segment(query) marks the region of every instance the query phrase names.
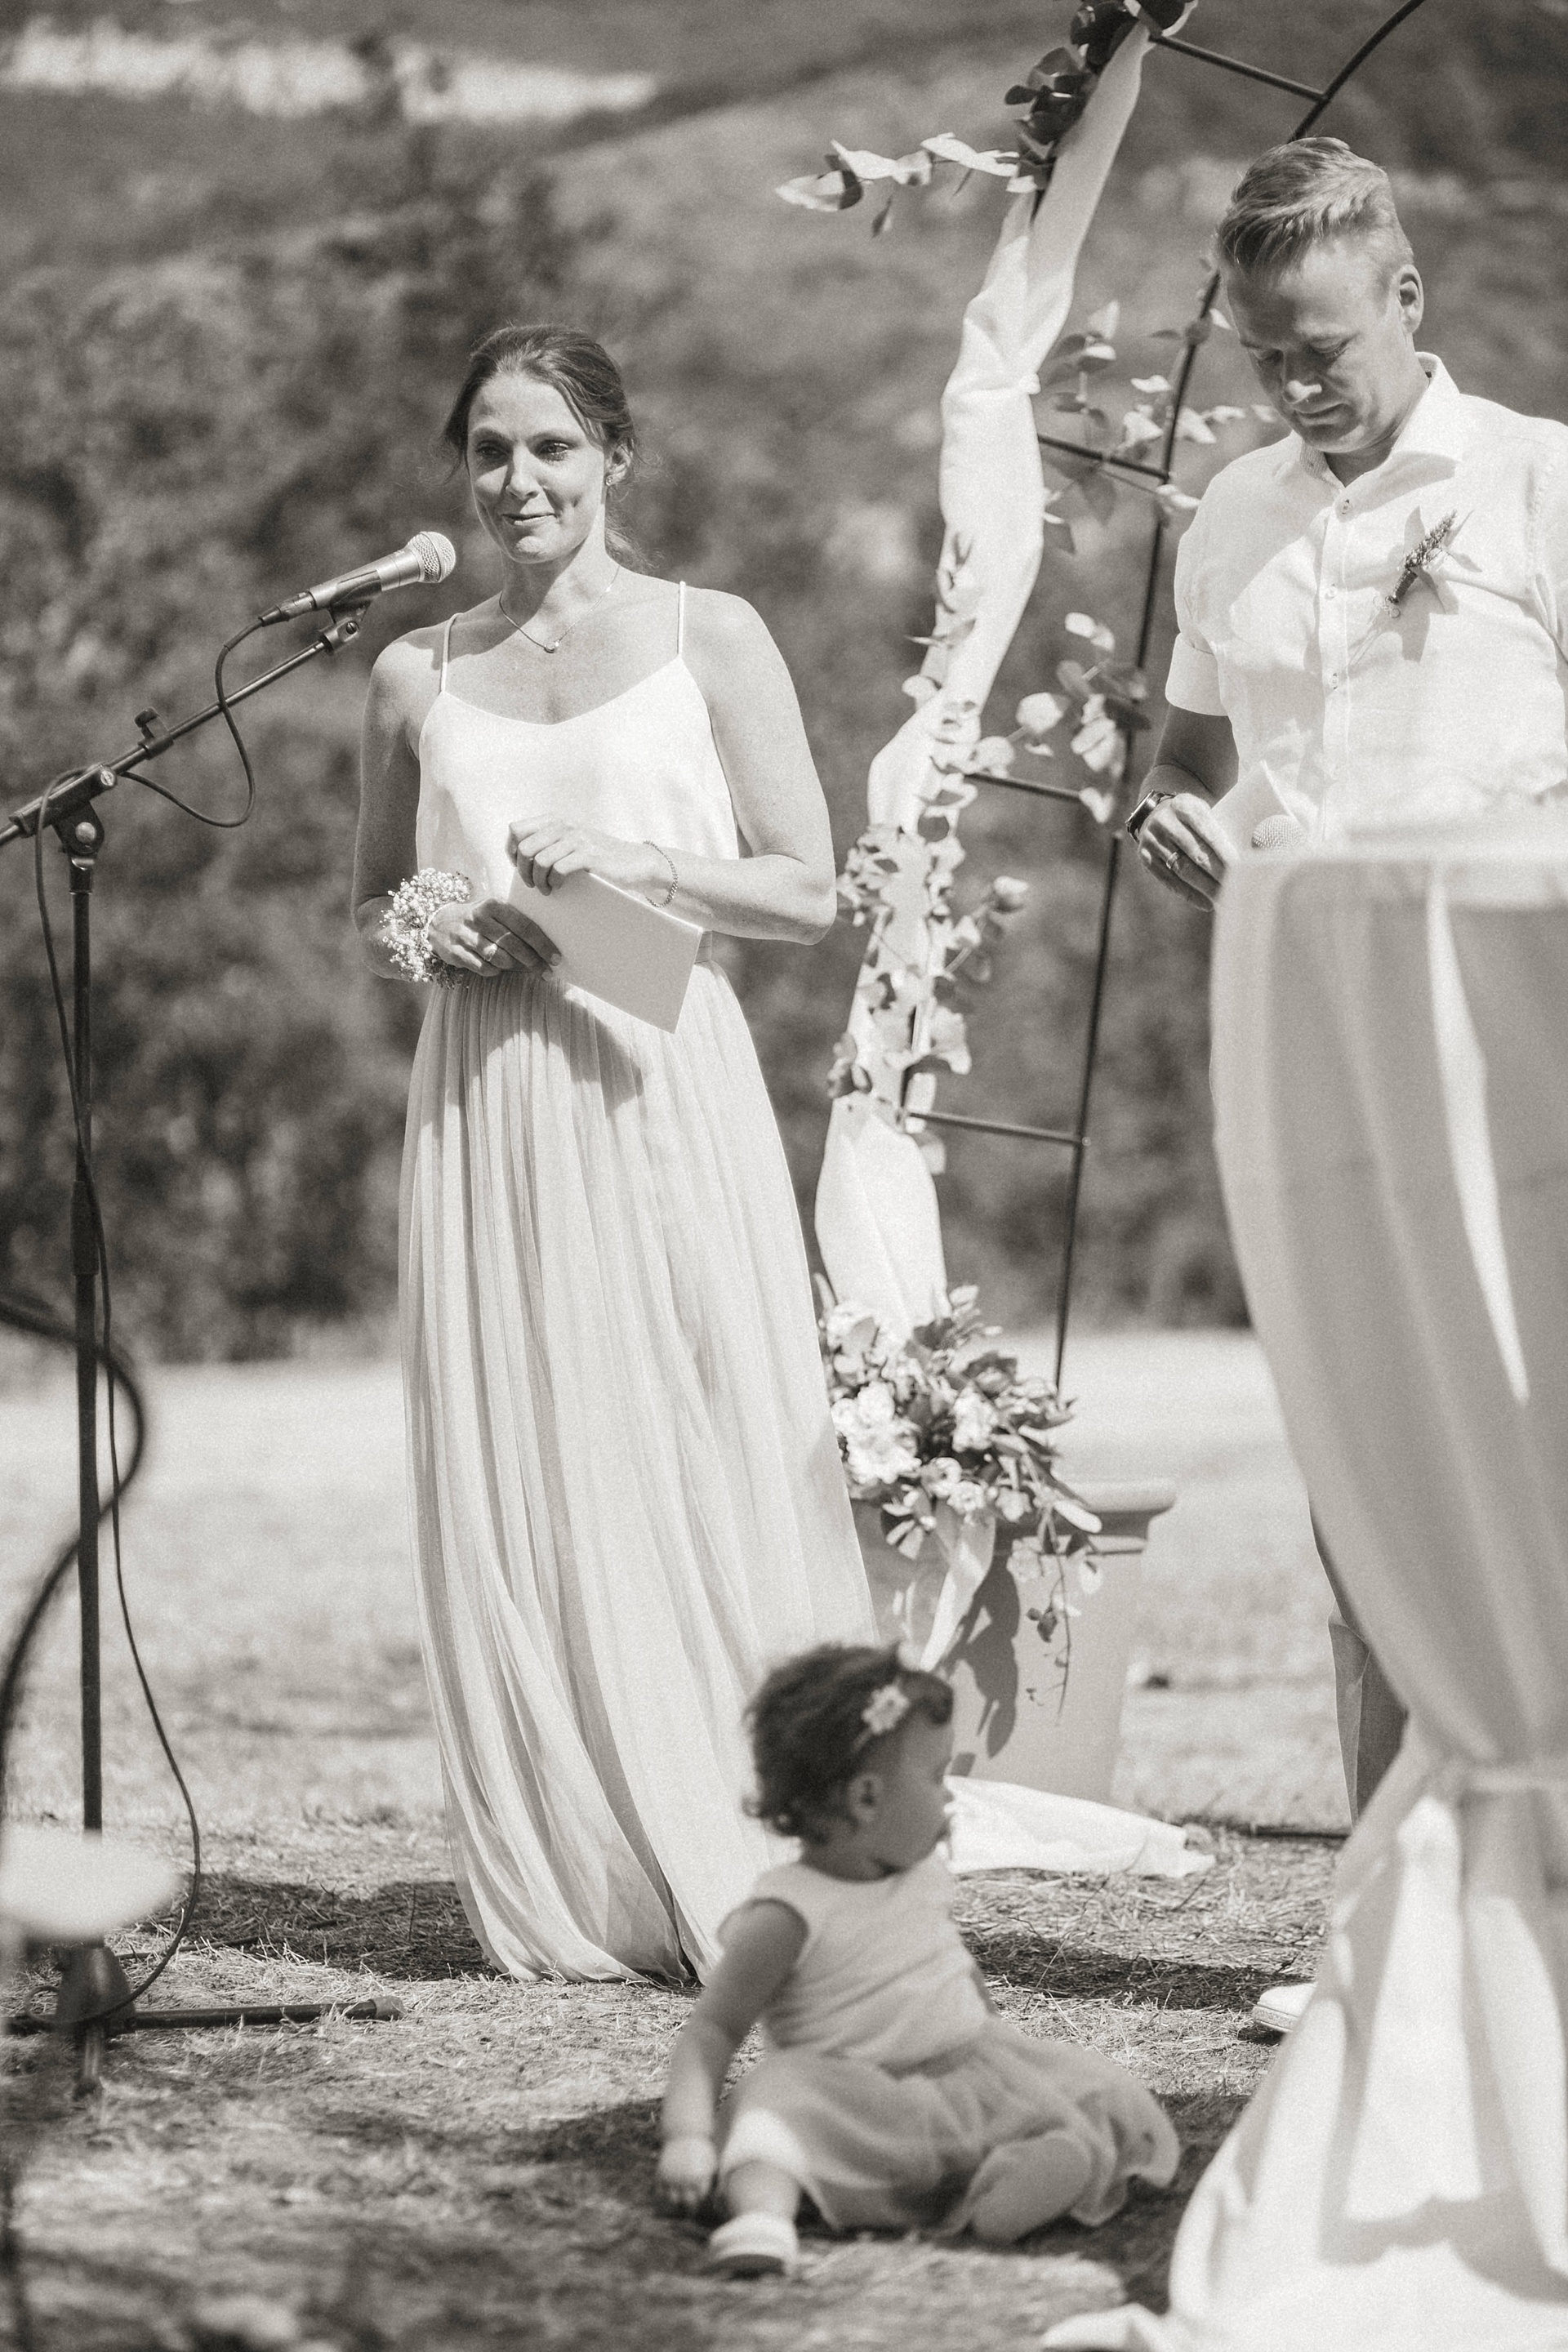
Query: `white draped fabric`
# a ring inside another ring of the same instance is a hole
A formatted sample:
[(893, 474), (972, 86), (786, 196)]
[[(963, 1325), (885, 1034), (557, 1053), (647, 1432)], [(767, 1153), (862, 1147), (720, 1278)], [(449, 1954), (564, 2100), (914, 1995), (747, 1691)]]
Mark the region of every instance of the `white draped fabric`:
[(1197, 2190), (1176, 2241), (1169, 2320), (1128, 2311), (1059, 2326), (1049, 2344), (1170, 2347), (1184, 2352), (1531, 2352), (1568, 2346), (1568, 815), (1552, 810), (1471, 829), (1368, 837), (1321, 856), (1249, 860), (1227, 882), (1215, 942), (1215, 1064), (1218, 1149), (1237, 1250), (1295, 1451), (1359, 1617), (1414, 1719), (1405, 1749), (1346, 1849), (1316, 1993), (1305, 2018)]
[[(927, 970), (925, 877), (931, 852), (915, 833), (933, 778), (932, 757), (957, 738), (975, 738), (983, 708), (1034, 586), (1043, 543), (1044, 488), (1033, 405), (1039, 367), (1066, 326), (1079, 253), (1138, 96), (1149, 34), (1139, 25), (1113, 56), (1079, 121), (1063, 142), (1046, 198), (1023, 194), (1011, 202), (984, 283), (964, 313), (958, 360), (943, 394), (939, 488), (945, 530), (942, 566), (961, 581), (963, 608), (973, 625), (952, 644), (939, 692), (920, 706), (871, 763), (868, 823), (901, 828), (910, 837), (909, 870), (896, 894), (888, 940), (897, 961), (917, 974)], [(889, 1106), (883, 1136), (872, 1136), (867, 1097), (843, 1097), (833, 1108), (814, 1218), (824, 1263), (837, 1295), (872, 1306), (882, 1320), (901, 1332), (932, 1314), (947, 1285), (932, 1179), (915, 1140), (889, 1123), (901, 1094), (902, 1066), (881, 1067), (871, 996), (861, 991), (849, 1019), (880, 1101)]]

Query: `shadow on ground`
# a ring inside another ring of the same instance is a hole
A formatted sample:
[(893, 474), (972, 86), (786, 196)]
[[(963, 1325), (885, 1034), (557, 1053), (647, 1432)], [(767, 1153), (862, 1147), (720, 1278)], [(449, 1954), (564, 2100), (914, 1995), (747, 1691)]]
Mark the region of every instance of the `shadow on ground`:
[(205, 1876), (195, 1935), (211, 1945), (265, 1956), (289, 1956), (342, 1969), (365, 1969), (394, 1980), (427, 1980), (498, 1976), (472, 1934), (454, 1885), (439, 1879), (395, 1881), (359, 1893), (298, 1882), (214, 1874)]
[[(702, 2272), (704, 2227), (655, 2215), (647, 2196), (657, 2140), (655, 2104), (637, 2100), (547, 2126), (494, 2133), (460, 2118), (399, 2125), (414, 2188), (459, 2174), (481, 2187), (461, 2216), (409, 2194), (375, 2212), (326, 2183), (311, 2201), (270, 2210), (268, 2228), (235, 2246), (231, 2283), (300, 2307), (331, 2342), (356, 2352), (450, 2352), (453, 2347), (549, 2345), (564, 2352), (601, 2352), (605, 2343), (634, 2342), (641, 2352), (688, 2352), (737, 2343), (779, 2352), (811, 2345), (898, 2344), (973, 2352), (1034, 2341), (1057, 2318), (1129, 2297), (1162, 2308), (1172, 2242), (1184, 2203), (1239, 2102), (1204, 2097), (1171, 2103), (1187, 2147), (1178, 2181), (1167, 2191), (1135, 2190), (1122, 2214), (1097, 2231), (1063, 2222), (1005, 2252), (887, 2235), (839, 2240), (808, 2228), (800, 2278), (782, 2284), (714, 2282)], [(153, 2263), (84, 2248), (37, 2250), (29, 2263), (46, 2352), (149, 2352), (170, 2344), (169, 2316), (186, 2308), (190, 2291), (179, 2244), (164, 2237)], [(314, 2119), (326, 2137), (353, 2118), (327, 2110)], [(358, 2120), (355, 2142), (374, 2168), (376, 2146)]]
[(1134, 2002), (1164, 2010), (1245, 2012), (1281, 1973), (1278, 1967), (1203, 1963), (1061, 1946), (1047, 1951), (1022, 1949), (1014, 1936), (989, 1940), (972, 1935), (967, 1939), (987, 1977), (1020, 1990), (1046, 1990), (1059, 1999), (1080, 1998)]

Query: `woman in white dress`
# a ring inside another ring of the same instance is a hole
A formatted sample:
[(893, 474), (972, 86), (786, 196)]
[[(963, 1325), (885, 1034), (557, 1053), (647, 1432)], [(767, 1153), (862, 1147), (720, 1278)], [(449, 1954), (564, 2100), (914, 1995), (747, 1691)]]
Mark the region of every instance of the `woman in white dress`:
[(455, 1866), (469, 1918), (487, 1952), (515, 1977), (705, 1974), (719, 1925), (770, 1857), (763, 1832), (746, 1819), (742, 1708), (770, 1665), (823, 1638), (868, 1638), (871, 1612), (826, 1402), (798, 1215), (775, 1124), (740, 1005), (704, 943), (676, 1031), (667, 1034), (552, 977), (550, 940), (504, 898), (514, 868), (541, 889), (584, 867), (714, 932), (815, 942), (832, 920), (835, 877), (827, 816), (786, 669), (756, 613), (737, 598), (644, 576), (617, 560), (605, 538), (605, 498), (632, 463), (635, 436), (618, 373), (597, 343), (560, 329), (511, 328), (479, 346), (446, 430), (506, 572), (500, 595), (388, 646), (375, 665), (368, 707), (353, 908), (368, 957), (384, 973), (399, 970), (386, 927), (392, 897), (417, 867), (465, 875), (473, 896), (438, 908), (423, 930), (433, 987), (412, 1077), (403, 1179), (401, 1294), (416, 1575)]

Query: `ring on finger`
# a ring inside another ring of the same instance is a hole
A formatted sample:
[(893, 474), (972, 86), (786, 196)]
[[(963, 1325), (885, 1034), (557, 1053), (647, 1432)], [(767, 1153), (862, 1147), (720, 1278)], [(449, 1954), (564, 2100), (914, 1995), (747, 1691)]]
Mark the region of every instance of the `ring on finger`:
[(500, 952), (500, 942), (492, 939), (483, 946), (480, 952), (485, 961), (493, 962)]

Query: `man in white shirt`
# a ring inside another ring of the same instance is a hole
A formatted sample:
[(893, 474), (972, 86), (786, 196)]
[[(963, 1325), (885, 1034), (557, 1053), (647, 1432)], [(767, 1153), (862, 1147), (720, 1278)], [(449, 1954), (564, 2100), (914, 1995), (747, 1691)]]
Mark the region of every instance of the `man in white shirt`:
[[(1174, 584), (1179, 627), (1167, 688), (1168, 719), (1145, 794), (1127, 824), (1150, 873), (1188, 899), (1210, 908), (1237, 854), (1289, 838), (1332, 839), (1347, 827), (1411, 815), (1440, 817), (1562, 790), (1568, 772), (1568, 427), (1460, 394), (1440, 362), (1415, 350), (1425, 293), (1384, 173), (1334, 139), (1306, 139), (1267, 152), (1244, 174), (1215, 234), (1228, 312), (1267, 395), (1293, 431), (1226, 467), (1210, 484), (1179, 551)], [(1359, 1814), (1399, 1747), (1405, 1716), (1325, 1559), (1337, 1606), (1331, 1620), (1342, 1746), (1352, 1815)]]

